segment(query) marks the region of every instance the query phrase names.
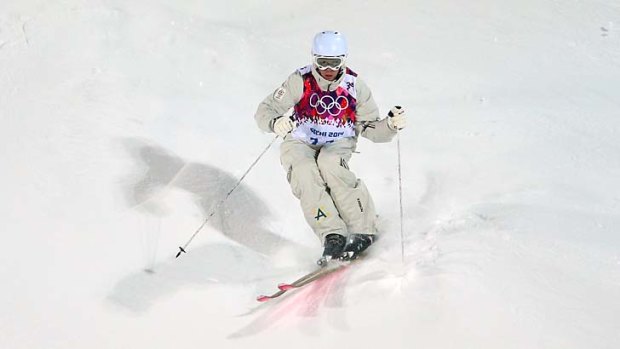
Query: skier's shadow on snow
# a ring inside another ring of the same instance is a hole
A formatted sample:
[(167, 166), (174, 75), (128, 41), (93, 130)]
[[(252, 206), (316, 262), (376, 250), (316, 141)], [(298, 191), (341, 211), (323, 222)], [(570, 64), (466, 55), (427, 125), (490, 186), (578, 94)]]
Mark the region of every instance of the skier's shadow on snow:
[[(140, 271), (126, 277), (118, 282), (108, 299), (117, 304), (134, 311), (145, 311), (158, 298), (173, 292), (187, 284), (232, 283), (250, 282), (265, 275), (265, 271), (269, 269), (267, 257), (282, 248), (301, 248), (291, 242), (269, 231), (263, 222), (270, 216), (267, 206), (249, 187), (240, 184), (220, 207), (216, 207), (235, 185), (239, 179), (224, 171), (208, 164), (187, 161), (159, 146), (137, 139), (122, 139), (123, 144), (136, 163), (142, 167), (128, 182), (125, 188), (126, 199), (130, 207), (143, 213), (146, 221), (159, 222), (172, 208), (166, 207), (165, 199), (167, 190), (180, 190), (190, 194), (205, 218), (215, 209), (215, 213), (209, 221), (209, 226), (218, 230), (227, 237), (240, 245), (222, 243), (197, 246), (196, 241), (189, 252), (179, 258), (148, 266), (146, 272)], [(156, 250), (156, 241), (150, 245), (147, 250)], [(158, 240), (157, 236), (147, 236), (147, 240)]]

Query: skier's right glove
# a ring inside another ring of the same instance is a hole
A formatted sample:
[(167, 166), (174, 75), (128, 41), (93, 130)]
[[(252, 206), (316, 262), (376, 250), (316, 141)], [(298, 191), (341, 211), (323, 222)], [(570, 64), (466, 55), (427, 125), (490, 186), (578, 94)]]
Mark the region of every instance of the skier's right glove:
[(282, 116), (274, 120), (273, 125), (273, 131), (279, 136), (283, 138), (290, 132), (293, 130), (294, 124), (290, 117)]

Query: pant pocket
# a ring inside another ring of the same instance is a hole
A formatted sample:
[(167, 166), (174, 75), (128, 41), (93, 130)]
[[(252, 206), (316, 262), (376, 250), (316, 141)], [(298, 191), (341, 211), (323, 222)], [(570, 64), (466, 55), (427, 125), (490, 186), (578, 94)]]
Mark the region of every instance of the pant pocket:
[(292, 170), (292, 166), (289, 166), (287, 170), (287, 174), (286, 177), (289, 184), (291, 183)]

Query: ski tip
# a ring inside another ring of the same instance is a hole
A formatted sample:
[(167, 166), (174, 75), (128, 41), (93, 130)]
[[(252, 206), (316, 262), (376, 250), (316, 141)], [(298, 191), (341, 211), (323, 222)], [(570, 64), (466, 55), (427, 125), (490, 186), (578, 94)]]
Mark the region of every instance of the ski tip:
[(260, 302), (265, 302), (269, 300), (270, 298), (270, 297), (262, 295), (261, 295), (257, 297), (257, 301)]
[(287, 291), (294, 288), (294, 286), (290, 284), (282, 283), (277, 286), (279, 290), (283, 291)]

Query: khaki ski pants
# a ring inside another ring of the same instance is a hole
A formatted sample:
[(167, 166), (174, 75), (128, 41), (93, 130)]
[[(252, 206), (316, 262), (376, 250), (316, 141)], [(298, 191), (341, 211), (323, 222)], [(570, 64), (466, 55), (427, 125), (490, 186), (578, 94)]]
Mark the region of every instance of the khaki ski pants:
[(295, 139), (289, 134), (284, 140), (281, 146), (281, 162), (285, 170), (294, 195), (299, 199), (306, 220), (323, 243), (326, 234), (335, 233), (345, 235), (355, 233), (376, 234), (375, 224), (376, 216), (374, 204), (364, 183), (349, 170), (348, 163), (356, 145), (356, 138), (344, 138), (332, 143), (321, 146), (312, 146)]

